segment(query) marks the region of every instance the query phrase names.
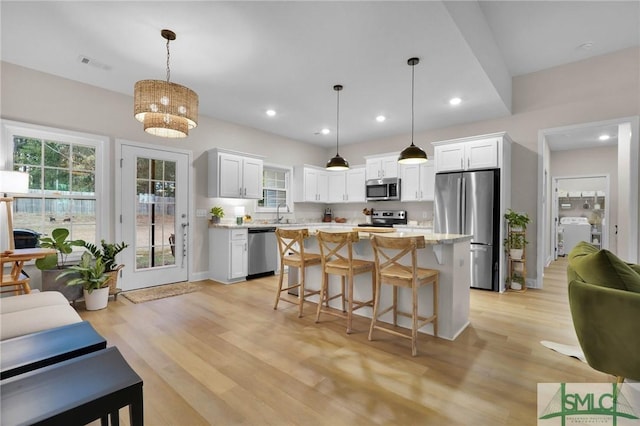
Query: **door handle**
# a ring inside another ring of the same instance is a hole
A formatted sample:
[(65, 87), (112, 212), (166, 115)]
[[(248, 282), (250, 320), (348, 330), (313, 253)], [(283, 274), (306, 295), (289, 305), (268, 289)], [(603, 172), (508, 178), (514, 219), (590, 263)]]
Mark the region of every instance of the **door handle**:
[[(183, 231), (182, 252), (181, 267), (184, 268), (184, 263), (187, 256), (187, 240), (188, 236), (187, 229), (190, 223), (186, 222), (182, 222), (181, 225)], [(185, 217), (184, 213), (182, 216)]]

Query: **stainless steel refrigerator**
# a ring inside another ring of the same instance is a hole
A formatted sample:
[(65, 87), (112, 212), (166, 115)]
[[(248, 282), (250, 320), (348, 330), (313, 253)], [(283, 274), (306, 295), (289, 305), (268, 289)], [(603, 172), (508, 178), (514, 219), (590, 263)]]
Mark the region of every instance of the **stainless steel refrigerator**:
[(499, 253), (499, 170), (486, 170), (454, 173), (440, 173), (436, 175), (435, 186), (434, 221), (434, 232), (439, 233), (472, 234), (470, 259), (471, 275), (471, 287), (492, 290), (498, 290)]

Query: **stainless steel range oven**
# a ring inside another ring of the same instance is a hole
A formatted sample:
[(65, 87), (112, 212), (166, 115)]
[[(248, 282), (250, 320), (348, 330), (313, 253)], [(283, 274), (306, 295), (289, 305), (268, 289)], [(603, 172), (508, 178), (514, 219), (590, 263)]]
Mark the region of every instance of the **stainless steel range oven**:
[(358, 226), (363, 227), (392, 227), (395, 225), (406, 225), (408, 222), (407, 214), (406, 210), (378, 210), (372, 209), (371, 219), (371, 223), (358, 224)]

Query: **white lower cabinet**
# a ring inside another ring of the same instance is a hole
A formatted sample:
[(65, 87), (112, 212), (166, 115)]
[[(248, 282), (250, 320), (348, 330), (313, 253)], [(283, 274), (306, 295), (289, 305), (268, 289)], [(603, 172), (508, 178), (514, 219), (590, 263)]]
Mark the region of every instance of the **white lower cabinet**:
[(209, 278), (216, 281), (227, 284), (245, 280), (248, 273), (248, 232), (247, 228), (238, 228), (234, 229), (224, 228), (209, 228)]

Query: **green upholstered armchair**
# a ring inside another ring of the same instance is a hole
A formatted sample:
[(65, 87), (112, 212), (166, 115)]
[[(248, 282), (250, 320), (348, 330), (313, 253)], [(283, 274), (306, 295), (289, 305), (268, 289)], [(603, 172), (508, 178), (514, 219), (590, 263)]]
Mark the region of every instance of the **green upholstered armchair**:
[(568, 270), (569, 284), (568, 291), (572, 318), (579, 342), (589, 365), (596, 370), (616, 376), (619, 383), (626, 379), (640, 380), (640, 268), (636, 265), (625, 263), (607, 250), (600, 250), (589, 243), (580, 243), (570, 252)]

